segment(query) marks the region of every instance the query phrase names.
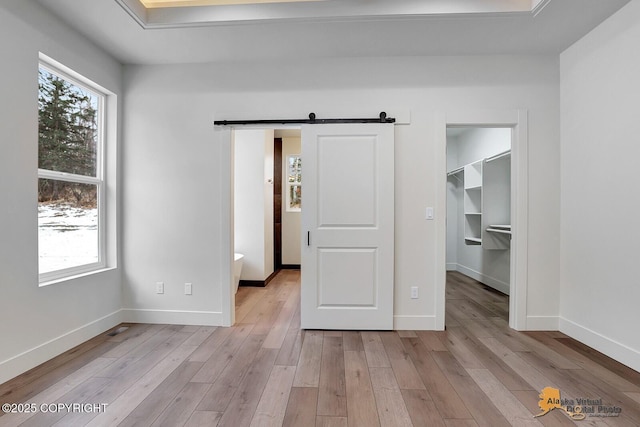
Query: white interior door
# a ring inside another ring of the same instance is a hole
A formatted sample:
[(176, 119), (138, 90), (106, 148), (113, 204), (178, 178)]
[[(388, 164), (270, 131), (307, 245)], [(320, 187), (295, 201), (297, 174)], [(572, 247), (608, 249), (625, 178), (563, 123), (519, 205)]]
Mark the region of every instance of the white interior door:
[(392, 124), (322, 124), (302, 126), (302, 253), (301, 326), (305, 329), (358, 329), (389, 330), (393, 328), (394, 261), (394, 129)]

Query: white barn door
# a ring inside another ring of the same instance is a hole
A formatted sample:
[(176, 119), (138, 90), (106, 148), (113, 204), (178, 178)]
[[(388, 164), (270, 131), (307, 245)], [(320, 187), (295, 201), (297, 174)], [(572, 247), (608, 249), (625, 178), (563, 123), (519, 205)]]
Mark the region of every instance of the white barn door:
[(391, 330), (393, 325), (394, 267), (394, 128), (392, 124), (321, 124), (302, 126), (302, 255), (301, 326), (305, 329), (330, 329)]

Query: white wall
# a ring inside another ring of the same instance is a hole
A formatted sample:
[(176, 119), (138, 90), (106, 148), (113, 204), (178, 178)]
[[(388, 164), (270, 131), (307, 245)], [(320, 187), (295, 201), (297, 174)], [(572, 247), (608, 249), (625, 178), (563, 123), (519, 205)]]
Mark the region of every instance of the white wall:
[[(207, 298), (173, 301), (175, 309), (198, 310), (219, 307), (219, 284), (212, 266), (203, 260), (215, 260), (218, 230), (208, 224), (217, 224), (216, 213), (220, 190), (216, 175), (204, 171), (217, 168), (218, 150), (212, 144), (212, 119), (303, 118), (313, 111), (320, 117), (353, 116), (377, 116), (379, 112), (411, 111), (411, 125), (396, 125), (396, 197), (396, 224), (395, 313), (397, 328), (433, 328), (435, 319), (436, 237), (435, 221), (424, 220), (425, 206), (434, 206), (437, 215), (446, 213), (446, 206), (436, 206), (436, 164), (436, 113), (462, 109), (510, 109), (527, 108), (529, 112), (529, 212), (528, 315), (536, 317), (552, 317), (558, 315), (559, 203), (558, 170), (559, 136), (558, 57), (497, 57), (354, 58), (236, 64), (203, 64), (126, 67), (127, 113), (131, 118), (126, 126), (125, 171), (128, 183), (149, 179), (149, 174), (163, 183), (169, 179), (177, 186), (193, 189), (200, 197), (191, 197), (183, 202), (196, 212), (207, 212), (206, 227), (192, 221), (181, 221), (177, 229), (191, 248), (161, 245), (143, 229), (151, 229), (164, 223), (177, 224), (173, 214), (156, 220), (147, 215), (149, 204), (138, 200), (131, 187), (125, 190), (127, 209), (124, 215), (127, 234), (127, 285), (138, 298), (126, 300), (133, 306), (149, 306), (148, 301), (154, 298), (152, 283), (163, 268), (167, 253), (190, 255), (203, 261), (189, 264), (177, 263), (172, 267), (194, 275), (206, 275), (208, 289)], [(190, 165), (189, 169), (163, 177), (162, 170), (176, 170), (176, 146), (182, 147), (178, 160)], [(134, 265), (141, 255), (150, 260), (144, 271)], [(410, 286), (419, 286), (421, 299), (410, 300)], [(156, 195), (147, 195), (153, 205)], [(140, 118), (154, 118), (152, 124)]]
[[(0, 347), (0, 383), (9, 379), (104, 331), (120, 322), (121, 294), (121, 270), (116, 268), (104, 272), (42, 287), (38, 283), (37, 185), (38, 149), (37, 131), (38, 127), (38, 53), (42, 52), (99, 84), (117, 95), (121, 94), (121, 66), (94, 46), (43, 11), (35, 2), (13, 1), (0, 4), (0, 56), (3, 62), (0, 92), (0, 147), (0, 223), (2, 227), (0, 242), (0, 333), (2, 340)], [(109, 178), (114, 178), (117, 152), (115, 145), (107, 158)], [(112, 191), (108, 208), (114, 219), (117, 208)], [(110, 136), (117, 142), (116, 128), (110, 127)], [(113, 250), (116, 244), (114, 231), (111, 236)]]
[(282, 263), (288, 265), (301, 265), (301, 212), (287, 211), (286, 207), (288, 187), (287, 182), (288, 171), (287, 164), (287, 156), (292, 155), (301, 155), (301, 142), (300, 137), (282, 137), (282, 144), (283, 174), (282, 187), (283, 200), (282, 209)]
[[(467, 245), (464, 241), (464, 184), (451, 176), (448, 180), (447, 218), (447, 264), (449, 269), (454, 269), (503, 292), (509, 294), (510, 278), (510, 250), (486, 250), (480, 245)], [(447, 165), (449, 171), (511, 149), (511, 128), (470, 128), (455, 137), (447, 139)], [(463, 181), (465, 175), (461, 173), (456, 176)]]
[(640, 115), (640, 57), (637, 50), (640, 37), (640, 0), (631, 2), (585, 37), (561, 54), (562, 179), (561, 194), (561, 288), (560, 327), (562, 331), (640, 371), (640, 309), (640, 282), (634, 267), (640, 257), (640, 222), (637, 215), (640, 210), (638, 162), (640, 151), (636, 121)]
[(234, 155), (235, 165), (234, 211), (235, 215), (235, 251), (244, 255), (241, 280), (265, 280), (273, 271), (273, 185), (268, 182), (273, 176), (273, 130), (236, 130), (234, 141), (235, 151)]

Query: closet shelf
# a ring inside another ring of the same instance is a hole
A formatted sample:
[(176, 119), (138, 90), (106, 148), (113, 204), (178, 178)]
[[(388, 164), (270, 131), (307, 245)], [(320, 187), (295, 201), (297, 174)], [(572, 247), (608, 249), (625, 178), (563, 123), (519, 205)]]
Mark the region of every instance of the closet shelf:
[(505, 234), (511, 235), (513, 233), (509, 230), (499, 229), (489, 227), (489, 228), (486, 229), (486, 231), (491, 232)]
[(475, 185), (477, 186), (465, 187), (465, 190), (481, 190), (482, 188), (482, 186), (480, 185)]
[(480, 245), (482, 242), (483, 241), (479, 238), (467, 237), (465, 237), (465, 242), (468, 244), (476, 245)]
[(483, 213), (479, 212), (465, 212), (465, 215), (480, 215)]
[(489, 232), (504, 234), (510, 235), (512, 234), (511, 229), (511, 225), (489, 225), (486, 231)]

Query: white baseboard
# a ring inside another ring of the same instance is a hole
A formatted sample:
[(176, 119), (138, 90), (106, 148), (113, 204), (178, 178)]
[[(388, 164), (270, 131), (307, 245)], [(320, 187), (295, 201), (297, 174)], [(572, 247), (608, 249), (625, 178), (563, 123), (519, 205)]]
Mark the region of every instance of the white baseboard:
[(209, 326), (219, 326), (223, 325), (222, 312), (187, 311), (173, 310), (130, 309), (122, 309), (122, 313), (123, 322), (158, 324), (188, 325)]
[(435, 315), (422, 316), (422, 315), (409, 316), (401, 315), (394, 315), (394, 327), (393, 325), (394, 330), (435, 330), (436, 328)]
[(122, 323), (121, 310), (114, 312), (64, 334), (4, 361), (0, 362), (0, 384), (5, 382), (81, 344), (121, 323)]
[(583, 326), (562, 317), (559, 317), (559, 330), (569, 336), (601, 352), (627, 366), (637, 371), (640, 371), (640, 351), (629, 347), (621, 343), (617, 342)]
[(457, 268), (458, 264), (456, 263), (447, 263), (446, 266), (446, 271), (457, 271)]
[(510, 294), (510, 287), (509, 283), (504, 282), (459, 264), (457, 264), (456, 270), (482, 283), (508, 295)]
[(526, 325), (526, 330), (531, 331), (559, 331), (559, 316), (527, 316)]

